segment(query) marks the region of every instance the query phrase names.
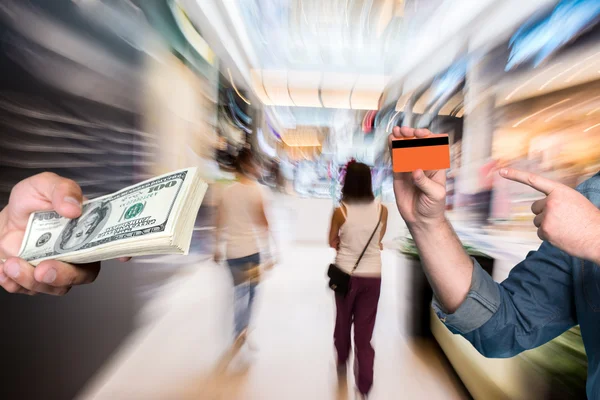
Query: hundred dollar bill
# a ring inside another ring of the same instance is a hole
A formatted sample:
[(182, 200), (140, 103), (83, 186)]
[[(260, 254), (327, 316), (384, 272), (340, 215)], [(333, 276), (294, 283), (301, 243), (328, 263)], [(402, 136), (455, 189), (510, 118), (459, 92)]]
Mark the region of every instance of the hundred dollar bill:
[[(82, 215), (76, 219), (64, 218), (54, 211), (45, 211), (33, 213), (30, 217), (19, 256), (35, 265), (46, 259), (57, 259), (72, 262), (88, 262), (93, 259), (100, 260), (106, 257), (160, 253), (187, 253), (192, 232), (178, 232), (182, 229), (191, 231), (201, 200), (190, 198), (195, 195), (203, 196), (206, 189), (206, 183), (198, 181), (195, 167), (154, 178), (121, 190), (117, 192), (85, 202), (82, 206)], [(177, 243), (174, 239), (174, 235), (183, 238), (183, 243)], [(192, 185), (203, 185), (193, 189)]]

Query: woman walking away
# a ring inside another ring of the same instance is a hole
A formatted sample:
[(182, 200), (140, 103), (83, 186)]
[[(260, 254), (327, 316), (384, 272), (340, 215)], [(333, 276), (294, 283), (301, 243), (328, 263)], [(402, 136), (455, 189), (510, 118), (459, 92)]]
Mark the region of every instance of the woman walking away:
[(337, 251), (335, 265), (344, 272), (351, 275), (348, 292), (344, 295), (336, 293), (336, 319), (334, 335), (334, 341), (337, 352), (338, 375), (341, 380), (346, 380), (346, 366), (351, 346), (351, 328), (354, 323), (355, 364), (354, 369), (356, 383), (360, 398), (366, 398), (372, 386), (373, 381), (374, 351), (371, 340), (376, 318), (381, 282), (381, 242), (386, 230), (388, 213), (386, 207), (375, 201), (372, 189), (371, 170), (367, 165), (351, 161), (348, 165), (343, 185), (341, 206), (335, 209), (332, 218), (329, 236), (329, 245)]
[(239, 153), (235, 163), (237, 181), (224, 189), (218, 206), (216, 228), (216, 243), (215, 262), (223, 259), (220, 250), (221, 235), (225, 232), (226, 260), (232, 275), (234, 286), (234, 312), (236, 347), (241, 346), (246, 340), (248, 326), (250, 322), (255, 293), (259, 280), (261, 259), (260, 254), (261, 239), (269, 240), (269, 225), (266, 215), (261, 186), (257, 182), (258, 170), (253, 156), (249, 149), (242, 149)]

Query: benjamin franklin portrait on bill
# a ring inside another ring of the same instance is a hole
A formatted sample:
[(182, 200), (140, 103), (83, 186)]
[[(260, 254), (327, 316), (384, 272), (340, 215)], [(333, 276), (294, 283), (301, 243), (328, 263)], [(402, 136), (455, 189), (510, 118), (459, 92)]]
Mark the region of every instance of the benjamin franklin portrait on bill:
[(110, 214), (110, 202), (103, 202), (101, 203), (89, 203), (83, 206), (82, 215), (78, 218), (70, 221), (62, 232), (55, 251), (61, 252), (70, 251), (75, 251), (93, 239), (93, 238), (102, 227)]

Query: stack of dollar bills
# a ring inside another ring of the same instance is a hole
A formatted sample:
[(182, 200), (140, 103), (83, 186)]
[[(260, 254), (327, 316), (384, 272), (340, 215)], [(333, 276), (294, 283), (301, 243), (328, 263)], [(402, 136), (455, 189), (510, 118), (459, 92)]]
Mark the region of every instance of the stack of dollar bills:
[(83, 203), (81, 216), (75, 220), (62, 217), (54, 211), (35, 212), (30, 217), (19, 256), (34, 265), (50, 258), (71, 263), (86, 263), (128, 256), (137, 256), (159, 254), (188, 254), (195, 221), (208, 186), (200, 177), (195, 167), (169, 173), (131, 186), (112, 194), (106, 195)]

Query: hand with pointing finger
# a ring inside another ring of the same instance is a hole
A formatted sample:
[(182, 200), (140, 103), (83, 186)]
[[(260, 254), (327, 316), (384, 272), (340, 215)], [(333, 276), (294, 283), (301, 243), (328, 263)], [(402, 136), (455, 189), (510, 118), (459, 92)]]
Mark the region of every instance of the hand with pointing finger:
[[(446, 194), (446, 170), (428, 171), (417, 170), (412, 172), (394, 174), (394, 191), (399, 212), (409, 227), (423, 225), (433, 226), (445, 220)], [(388, 139), (388, 144), (391, 150), (392, 140), (396, 138), (411, 138), (415, 137), (422, 138), (432, 134), (428, 129), (417, 129), (406, 127), (394, 127)]]
[(0, 286), (10, 293), (33, 294), (42, 293), (54, 295), (65, 295), (73, 285), (78, 285), (94, 282), (100, 270), (100, 262), (82, 265), (74, 265), (54, 260), (43, 261), (35, 268), (24, 260), (17, 257), (27, 226), (30, 214), (37, 211), (54, 210), (62, 216), (69, 218), (78, 218), (81, 214), (81, 204), (83, 199), (81, 188), (73, 181), (49, 172), (45, 172), (23, 180), (13, 187), (8, 204), (0, 213)]
[(600, 254), (600, 210), (584, 196), (570, 187), (534, 174), (507, 168), (503, 168), (500, 172), (501, 176), (510, 180), (528, 185), (546, 195), (544, 199), (534, 202), (531, 208), (535, 215), (534, 224), (538, 229), (538, 235), (541, 239), (549, 242), (558, 248), (575, 257), (598, 263)]

